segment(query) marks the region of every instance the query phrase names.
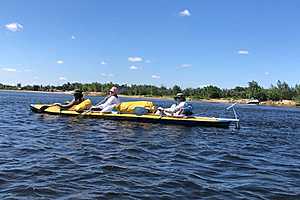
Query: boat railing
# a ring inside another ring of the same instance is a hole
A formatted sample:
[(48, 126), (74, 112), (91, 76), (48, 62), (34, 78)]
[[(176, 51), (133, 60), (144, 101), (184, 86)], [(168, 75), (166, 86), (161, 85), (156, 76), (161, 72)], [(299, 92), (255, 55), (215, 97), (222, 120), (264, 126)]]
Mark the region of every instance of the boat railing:
[(236, 111), (235, 106), (238, 104), (236, 103), (233, 104), (226, 108), (227, 111), (232, 110), (234, 115), (234, 117), (236, 120), (236, 124), (235, 125), (236, 129), (240, 129), (240, 122), (238, 114)]

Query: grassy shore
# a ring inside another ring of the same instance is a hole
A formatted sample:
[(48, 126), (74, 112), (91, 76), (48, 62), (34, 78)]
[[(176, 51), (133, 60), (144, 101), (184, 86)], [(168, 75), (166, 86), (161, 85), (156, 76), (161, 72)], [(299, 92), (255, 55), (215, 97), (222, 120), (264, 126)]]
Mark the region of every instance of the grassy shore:
[[(274, 101), (268, 100), (270, 101), (263, 101), (259, 102), (259, 105), (275, 106), (279, 106), (294, 107), (299, 106), (296, 102), (292, 100), (288, 100)], [(249, 99), (203, 99), (199, 101), (203, 101), (207, 102), (222, 103), (233, 103), (244, 104), (248, 104)]]
[[(227, 99), (223, 98), (217, 99), (196, 99), (192, 98), (191, 101), (207, 102), (216, 103), (226, 103), (231, 104), (229, 103), (247, 104), (249, 101), (249, 99)], [(259, 103), (259, 105), (276, 106), (284, 106), (291, 107), (300, 106), (296, 101), (290, 100), (274, 101), (268, 100), (270, 101), (263, 101)], [(160, 99), (171, 100), (174, 98), (171, 96), (160, 96), (140, 95), (118, 95), (121, 97), (135, 98), (152, 99)], [(39, 91), (19, 90), (0, 90), (0, 91), (13, 92), (22, 92), (35, 93), (56, 94), (71, 94), (71, 92), (69, 91), (52, 91), (54, 92), (46, 91)], [(105, 96), (106, 94), (102, 92), (85, 92), (84, 94), (87, 96)]]

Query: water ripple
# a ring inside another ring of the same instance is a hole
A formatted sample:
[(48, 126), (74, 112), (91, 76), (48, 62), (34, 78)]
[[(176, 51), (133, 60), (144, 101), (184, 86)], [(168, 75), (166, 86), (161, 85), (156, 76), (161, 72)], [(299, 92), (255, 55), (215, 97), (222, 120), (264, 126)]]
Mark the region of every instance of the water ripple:
[[(0, 92), (0, 105), (4, 111), (0, 112), (0, 199), (7, 199), (223, 199), (300, 199), (300, 109), (241, 105), (237, 107), (242, 119), (242, 130), (201, 127), (170, 126), (155, 124), (133, 123), (73, 117), (66, 117), (32, 113), (28, 108), (29, 104), (37, 102), (62, 102), (68, 100), (68, 95), (25, 93)], [(228, 113), (224, 112), (225, 104), (200, 103), (193, 103), (196, 112), (212, 116), (231, 117)], [(161, 105), (171, 105), (170, 101), (154, 100)], [(99, 100), (95, 97), (91, 97), (94, 102)]]

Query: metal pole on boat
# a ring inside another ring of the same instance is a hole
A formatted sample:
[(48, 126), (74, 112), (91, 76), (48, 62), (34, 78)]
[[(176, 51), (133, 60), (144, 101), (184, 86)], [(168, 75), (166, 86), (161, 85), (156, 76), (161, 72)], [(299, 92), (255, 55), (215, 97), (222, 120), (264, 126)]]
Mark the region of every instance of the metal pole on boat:
[(235, 103), (230, 106), (225, 109), (228, 110), (232, 109), (234, 116), (237, 121), (236, 122), (236, 129), (240, 129), (240, 123), (238, 115), (235, 109), (235, 105), (238, 103)]

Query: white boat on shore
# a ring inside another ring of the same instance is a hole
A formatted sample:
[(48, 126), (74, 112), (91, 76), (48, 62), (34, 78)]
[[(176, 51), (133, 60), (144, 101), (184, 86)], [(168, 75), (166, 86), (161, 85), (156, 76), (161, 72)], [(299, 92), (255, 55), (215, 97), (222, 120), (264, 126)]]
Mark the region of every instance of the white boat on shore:
[(251, 99), (247, 101), (247, 104), (253, 105), (257, 105), (261, 102), (257, 99)]

